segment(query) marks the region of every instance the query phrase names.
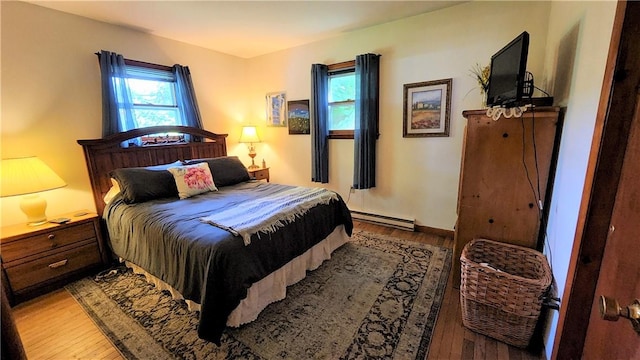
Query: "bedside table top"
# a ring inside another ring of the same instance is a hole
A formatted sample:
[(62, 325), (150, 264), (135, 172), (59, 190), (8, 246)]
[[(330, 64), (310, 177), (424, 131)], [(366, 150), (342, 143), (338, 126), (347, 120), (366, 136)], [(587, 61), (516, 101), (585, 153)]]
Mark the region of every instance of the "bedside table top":
[(3, 242), (6, 239), (16, 236), (50, 230), (56, 228), (61, 227), (80, 222), (84, 220), (92, 219), (98, 217), (97, 213), (87, 210), (79, 210), (69, 213), (53, 216), (48, 216), (48, 220), (63, 217), (69, 218), (71, 220), (64, 224), (57, 224), (48, 222), (44, 224), (36, 226), (29, 226), (26, 222), (19, 224), (5, 226), (0, 229), (0, 236)]

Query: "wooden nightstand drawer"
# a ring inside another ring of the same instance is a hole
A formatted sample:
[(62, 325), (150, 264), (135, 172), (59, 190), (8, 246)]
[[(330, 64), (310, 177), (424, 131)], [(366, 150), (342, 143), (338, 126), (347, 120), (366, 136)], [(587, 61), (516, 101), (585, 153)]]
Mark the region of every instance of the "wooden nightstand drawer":
[(37, 285), (91, 266), (100, 264), (101, 260), (100, 253), (97, 242), (95, 240), (83, 246), (60, 252), (31, 261), (14, 266), (7, 266), (5, 270), (8, 276), (13, 292), (17, 293), (31, 286)]
[(82, 210), (71, 213), (54, 216), (68, 218), (69, 222), (62, 224), (53, 223), (49, 222), (38, 226), (29, 226), (25, 224), (18, 224), (2, 227), (0, 242), (2, 261), (2, 284), (12, 305), (48, 292), (84, 275), (91, 270), (97, 270), (109, 262), (109, 257), (103, 245), (99, 216), (93, 212)]
[(262, 169), (253, 170), (249, 170), (249, 174), (256, 180), (267, 180), (268, 183), (269, 181), (269, 168), (260, 168)]
[(92, 222), (76, 224), (64, 225), (36, 235), (23, 238), (18, 241), (9, 241), (2, 244), (2, 257), (4, 262), (10, 262), (22, 258), (59, 248), (84, 240), (96, 237), (94, 226)]

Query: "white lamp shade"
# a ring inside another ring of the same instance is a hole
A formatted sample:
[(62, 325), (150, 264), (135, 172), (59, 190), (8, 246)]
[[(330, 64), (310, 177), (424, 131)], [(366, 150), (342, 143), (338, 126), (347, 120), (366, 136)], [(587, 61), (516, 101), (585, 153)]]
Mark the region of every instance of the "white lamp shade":
[(242, 143), (254, 143), (261, 142), (260, 138), (258, 137), (257, 130), (255, 126), (244, 126), (242, 130), (241, 136), (239, 142)]
[(24, 158), (2, 159), (1, 166), (1, 177), (0, 196), (4, 197), (11, 196), (29, 194), (50, 190), (66, 186), (66, 184), (53, 170), (37, 157), (26, 157)]
[(25, 158), (2, 159), (1, 166), (1, 173), (0, 196), (3, 197), (19, 195), (26, 195), (21, 199), (20, 208), (25, 213), (29, 225), (39, 225), (46, 222), (46, 200), (37, 195), (38, 192), (55, 189), (66, 186), (65, 182), (50, 168), (46, 164), (36, 157), (27, 157)]

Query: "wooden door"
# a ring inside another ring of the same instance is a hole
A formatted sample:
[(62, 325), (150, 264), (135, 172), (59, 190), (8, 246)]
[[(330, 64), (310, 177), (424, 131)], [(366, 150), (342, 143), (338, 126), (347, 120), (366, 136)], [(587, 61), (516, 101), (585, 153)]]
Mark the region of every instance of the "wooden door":
[(640, 117), (640, 93), (635, 100), (636, 105), (629, 140), (625, 154), (621, 175), (611, 220), (602, 263), (591, 312), (583, 353), (583, 359), (640, 359), (640, 335), (634, 331), (629, 320), (621, 318), (614, 322), (601, 320), (599, 309), (599, 297), (603, 295), (617, 299), (622, 307), (628, 306), (636, 299), (640, 299)]
[(599, 297), (603, 295), (617, 299), (625, 307), (640, 296), (640, 40), (640, 1), (619, 2), (613, 29), (611, 45), (592, 149), (576, 236), (558, 328), (554, 343), (553, 359), (640, 359), (640, 335), (635, 332), (627, 319), (620, 319), (616, 322), (601, 320), (599, 312)]

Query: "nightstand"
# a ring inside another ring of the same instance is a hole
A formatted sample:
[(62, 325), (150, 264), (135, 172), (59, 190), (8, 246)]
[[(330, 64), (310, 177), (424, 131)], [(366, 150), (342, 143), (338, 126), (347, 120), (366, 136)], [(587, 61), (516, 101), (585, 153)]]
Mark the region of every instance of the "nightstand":
[(23, 224), (1, 227), (0, 252), (2, 263), (2, 276), (3, 284), (12, 304), (20, 302), (45, 293), (83, 276), (90, 270), (97, 270), (107, 263), (108, 257), (104, 248), (100, 228), (100, 220), (97, 214), (84, 211), (78, 211), (58, 216), (70, 218), (70, 221), (64, 224), (47, 223), (39, 226), (30, 226)]
[(257, 180), (261, 180), (266, 179), (267, 182), (269, 182), (269, 167), (265, 167), (267, 168), (261, 168), (253, 170), (249, 169), (248, 170), (249, 174), (253, 179)]

